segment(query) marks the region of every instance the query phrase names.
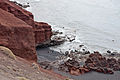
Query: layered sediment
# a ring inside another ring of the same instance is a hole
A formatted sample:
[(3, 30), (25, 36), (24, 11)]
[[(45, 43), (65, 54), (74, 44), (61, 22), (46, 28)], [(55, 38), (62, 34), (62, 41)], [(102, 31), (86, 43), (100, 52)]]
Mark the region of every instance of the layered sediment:
[(34, 17), (33, 14), (23, 9), (12, 2), (11, 2), (8, 0), (0, 0), (0, 45), (5, 46), (11, 49), (15, 55), (16, 55), (29, 60), (34, 60), (36, 61), (37, 59), (35, 47), (37, 43), (38, 44), (44, 42), (48, 40), (50, 40), (51, 34), (52, 34), (51, 30), (51, 26), (46, 23), (42, 22), (38, 22), (34, 21)]

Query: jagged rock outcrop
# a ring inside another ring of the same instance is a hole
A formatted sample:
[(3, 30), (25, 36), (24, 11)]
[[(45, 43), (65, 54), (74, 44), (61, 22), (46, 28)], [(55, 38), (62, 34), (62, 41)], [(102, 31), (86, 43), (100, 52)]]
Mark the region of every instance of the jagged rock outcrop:
[(22, 20), (28, 24), (29, 25), (33, 27), (34, 29), (35, 36), (35, 40), (36, 44), (42, 43), (43, 42), (49, 40), (52, 34), (51, 30), (51, 26), (46, 23), (42, 22), (38, 22), (34, 21), (34, 19), (32, 18), (34, 18), (33, 14), (23, 9), (12, 2), (11, 2), (8, 0), (0, 0), (0, 8), (11, 13), (12, 14), (16, 17)]
[(0, 9), (0, 45), (6, 46), (7, 47), (12, 50), (14, 54), (23, 58), (30, 60), (34, 60), (38, 59), (36, 58), (35, 45), (35, 40), (33, 30), (34, 29), (23, 21), (17, 18), (12, 14), (2, 9)]

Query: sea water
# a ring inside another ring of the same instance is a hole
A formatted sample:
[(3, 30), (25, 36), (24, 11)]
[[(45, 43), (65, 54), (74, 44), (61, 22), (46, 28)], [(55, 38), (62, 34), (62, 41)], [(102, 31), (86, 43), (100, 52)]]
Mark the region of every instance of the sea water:
[(65, 51), (69, 49), (74, 49), (78, 48), (80, 44), (86, 45), (85, 46), (86, 48), (91, 51), (95, 51), (106, 52), (107, 50), (120, 51), (120, 4), (119, 6), (120, 0), (17, 0), (23, 3), (25, 2), (29, 2), (31, 7), (26, 9), (30, 11), (34, 14), (34, 19), (37, 21), (41, 21), (46, 22), (52, 25), (53, 30), (58, 30), (63, 32), (65, 36), (66, 35), (75, 36), (75, 41), (71, 42), (67, 42), (60, 46), (51, 49), (57, 50), (61, 50)]

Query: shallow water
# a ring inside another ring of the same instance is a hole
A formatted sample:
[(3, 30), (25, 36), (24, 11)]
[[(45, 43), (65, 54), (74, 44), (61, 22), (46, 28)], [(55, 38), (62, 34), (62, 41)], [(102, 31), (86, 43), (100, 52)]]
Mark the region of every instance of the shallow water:
[[(120, 27), (120, 4), (119, 6), (120, 0), (51, 0), (20, 0), (18, 1), (25, 2), (29, 2), (31, 7), (27, 9), (30, 11), (35, 15), (35, 20), (39, 21), (43, 21), (47, 22), (52, 25), (53, 29), (60, 30), (64, 32), (64, 34), (76, 36), (76, 40), (74, 42), (70, 43), (69, 42), (57, 48), (52, 48), (55, 50), (60, 50), (58, 49), (66, 50), (70, 48), (75, 48), (80, 44), (84, 44), (89, 50), (94, 51), (99, 51), (104, 52), (108, 50), (108, 49), (112, 50), (116, 50), (119, 51), (120, 45), (120, 31), (119, 33)], [(64, 26), (64, 30), (63, 28)]]

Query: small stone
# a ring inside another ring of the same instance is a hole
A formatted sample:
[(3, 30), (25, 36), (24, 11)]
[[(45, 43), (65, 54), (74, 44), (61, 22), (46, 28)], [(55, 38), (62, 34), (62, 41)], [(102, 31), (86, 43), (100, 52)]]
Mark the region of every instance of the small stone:
[(66, 51), (65, 54), (65, 56), (68, 56), (69, 55), (69, 51)]
[(36, 73), (39, 74), (39, 72)]
[(34, 63), (32, 63), (32, 67), (35, 69), (39, 69), (39, 68), (38, 64)]
[(79, 47), (83, 47), (85, 45), (79, 45)]
[(110, 49), (109, 51), (108, 49), (107, 53), (111, 53)]
[(85, 54), (90, 54), (90, 52), (89, 51), (85, 51)]
[(6, 67), (9, 69), (11, 69), (11, 67), (9, 66)]
[(70, 68), (70, 74), (72, 75), (76, 75), (77, 76), (81, 74), (79, 69), (78, 69), (74, 67)]
[(120, 59), (119, 57), (118, 62), (120, 65)]
[(24, 77), (16, 77), (20, 80), (30, 80)]

